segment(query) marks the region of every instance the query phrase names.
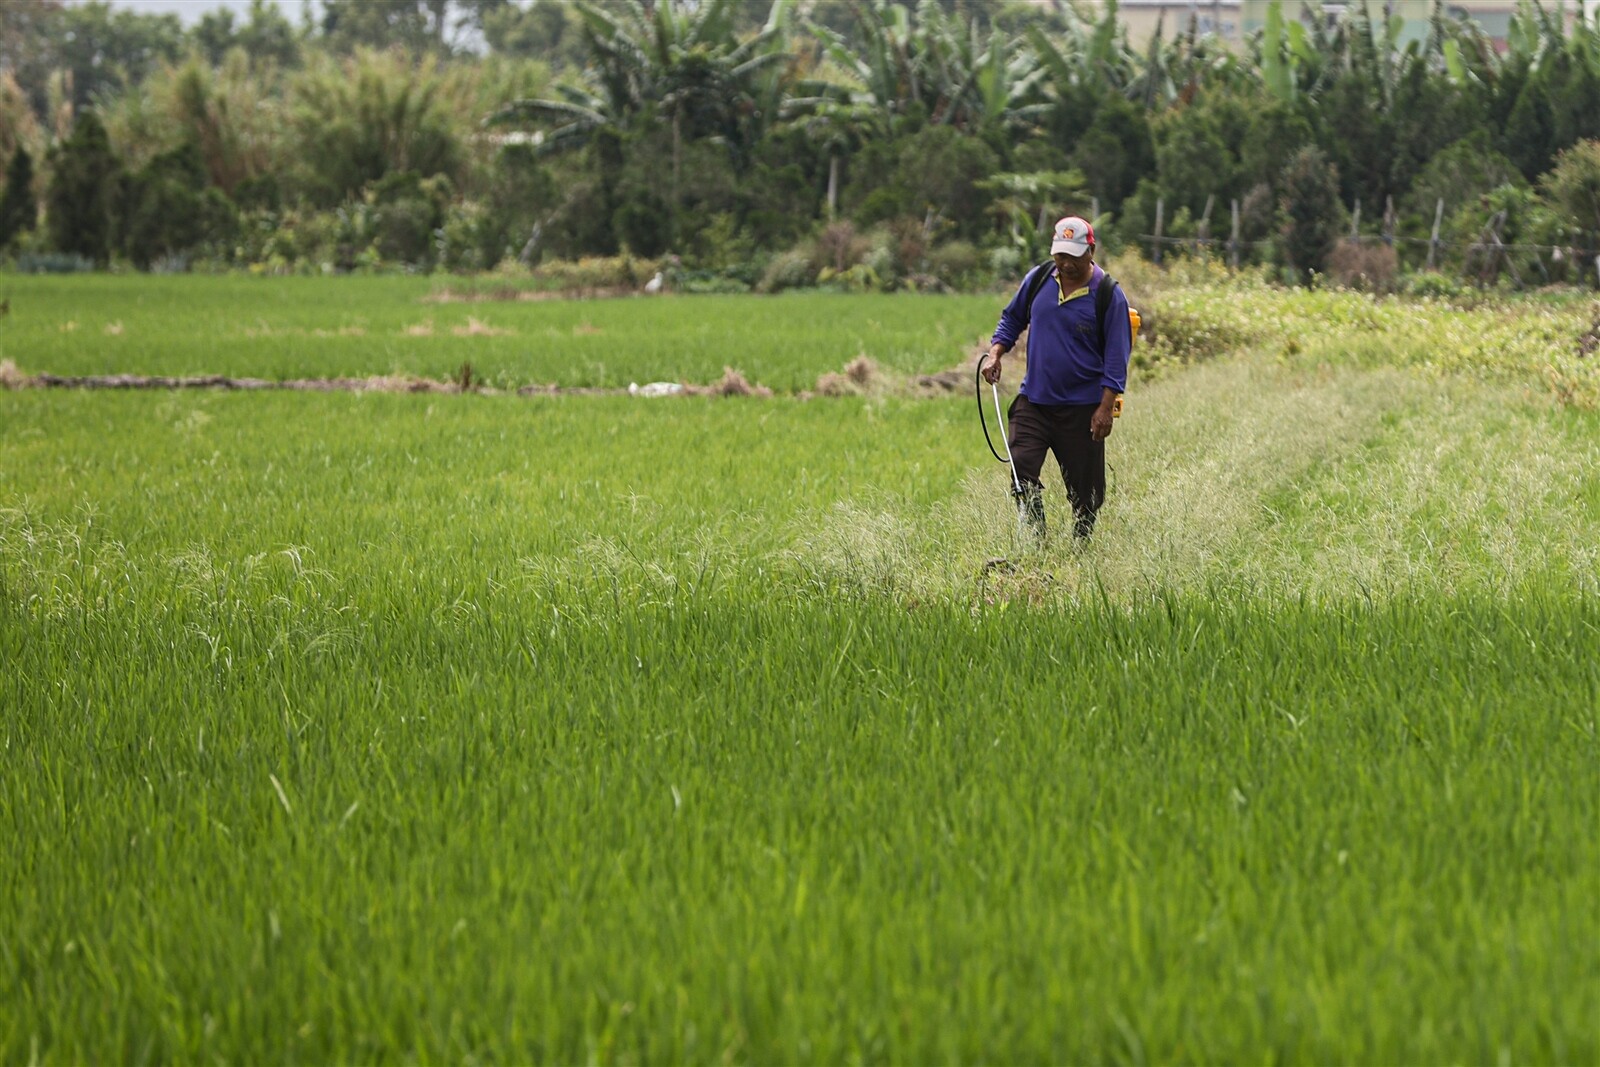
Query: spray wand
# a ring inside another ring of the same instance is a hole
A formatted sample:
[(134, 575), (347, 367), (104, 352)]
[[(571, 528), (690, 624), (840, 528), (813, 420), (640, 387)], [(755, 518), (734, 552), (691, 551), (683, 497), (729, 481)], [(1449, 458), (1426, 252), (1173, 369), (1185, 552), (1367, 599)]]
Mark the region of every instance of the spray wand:
[(1018, 505), (1018, 523), (1019, 535), (1025, 532), (1024, 524), (1023, 503), (1025, 494), (1016, 471), (1005, 429), (1004, 419), (998, 397), (998, 387), (996, 382), (990, 382), (994, 407), (1006, 454), (1002, 457), (994, 447), (987, 425), (981, 394), (983, 357), (980, 356), (975, 376), (975, 396), (977, 400), (980, 417), (980, 421), (988, 447), (997, 461), (1008, 464), (1013, 482), (1012, 494)]

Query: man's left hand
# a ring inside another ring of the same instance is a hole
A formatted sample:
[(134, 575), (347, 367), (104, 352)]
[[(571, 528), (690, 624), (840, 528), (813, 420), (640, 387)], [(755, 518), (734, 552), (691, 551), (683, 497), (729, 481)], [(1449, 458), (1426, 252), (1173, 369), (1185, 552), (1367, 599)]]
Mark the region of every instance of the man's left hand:
[(1114, 425), (1111, 404), (1101, 404), (1094, 412), (1091, 417), (1091, 437), (1096, 442), (1104, 441), (1111, 433)]

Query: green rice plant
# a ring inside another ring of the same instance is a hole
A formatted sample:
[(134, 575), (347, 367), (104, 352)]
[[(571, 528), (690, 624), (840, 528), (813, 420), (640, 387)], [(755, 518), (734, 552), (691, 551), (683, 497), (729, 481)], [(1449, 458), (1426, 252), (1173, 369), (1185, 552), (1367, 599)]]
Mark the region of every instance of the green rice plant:
[[(921, 401), (888, 393), (825, 400), (464, 395), (0, 392), (0, 834), (12, 844), (0, 886), (0, 1056), (4, 1059), (511, 1059), (515, 1061), (1594, 1061), (1597, 999), (1587, 947), (1600, 940), (1600, 739), (1595, 720), (1600, 422), (1583, 399), (1588, 365), (1557, 350), (1586, 312), (1561, 300), (1471, 309), (1181, 278), (1144, 298), (1199, 339), (1134, 386), (1110, 444), (1111, 492), (1091, 544), (1022, 542), (1002, 471), (982, 449), (968, 397)], [(671, 366), (741, 365), (757, 381), (796, 390), (864, 351), (894, 375), (946, 367), (995, 300), (820, 296), (428, 306), (426, 282), (398, 277), (267, 283), (240, 278), (21, 280), (0, 343), (25, 369), (267, 373), (430, 373), (597, 383), (673, 377)], [(537, 329), (554, 341), (541, 363), (519, 348)], [(1058, 482), (1047, 490), (1057, 530), (1068, 511)], [(633, 361), (581, 368), (574, 351)]]
[[(1339, 357), (1331, 342), (1289, 357), (1270, 344), (1137, 385), (1111, 439), (1112, 492), (1089, 547), (1020, 545), (1003, 473), (981, 446), (968, 397), (645, 401), (625, 397), (0, 391), (0, 835), (0, 1060), (33, 1060), (996, 1061), (1593, 1062), (1600, 1002), (1589, 947), (1600, 941), (1595, 637), (1596, 413), (1493, 377)], [(1230, 313), (1248, 322), (1270, 299), (1246, 294)], [(811, 304), (795, 308), (880, 309), (898, 301)]]
[(405, 277), (295, 278), (90, 276), (66, 278), (18, 277), (12, 283), (13, 314), (0, 325), (0, 355), (28, 373), (252, 376), (275, 379), (409, 374), (448, 381), (463, 363), (472, 363), (487, 384), (507, 389), (532, 384), (614, 388), (657, 380), (712, 383), (731, 365), (754, 381), (787, 393), (812, 388), (818, 377), (864, 355), (900, 375), (936, 372), (970, 359), (995, 325), (1001, 301), (998, 297), (874, 296), (804, 293), (758, 300), (735, 296), (439, 302), (430, 279)]
[[(897, 378), (939, 372), (970, 362), (991, 332), (1006, 294), (952, 296), (795, 293), (759, 300), (726, 295), (598, 300), (540, 299), (532, 289), (507, 300), (503, 279), (437, 284), (422, 278), (269, 279), (206, 277), (129, 277), (14, 278), (15, 312), (0, 331), (0, 354), (28, 373), (222, 375), (283, 378), (407, 376), (449, 380), (469, 362), (487, 386), (513, 388), (531, 384), (615, 388), (652, 380), (713, 382), (731, 365), (751, 380), (785, 393), (813, 389), (820, 377), (864, 355)], [(1265, 347), (1304, 367), (1323, 363), (1421, 367), (1439, 376), (1472, 377), (1590, 409), (1600, 404), (1600, 372), (1578, 343), (1597, 319), (1593, 303), (1574, 295), (1472, 305), (1331, 290), (1288, 291), (1267, 286), (1254, 276), (1198, 271), (1153, 276), (1129, 259), (1125, 280), (1130, 296), (1148, 315), (1150, 329), (1134, 349), (1132, 387), (1137, 390), (1176, 369), (1245, 348)]]

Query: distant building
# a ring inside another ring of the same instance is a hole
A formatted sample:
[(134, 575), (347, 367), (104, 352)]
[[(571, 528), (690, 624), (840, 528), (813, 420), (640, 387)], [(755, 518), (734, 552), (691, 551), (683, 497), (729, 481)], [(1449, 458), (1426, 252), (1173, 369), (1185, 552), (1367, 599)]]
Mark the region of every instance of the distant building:
[[(1268, 7), (1268, 0), (1118, 0), (1119, 17), (1135, 47), (1146, 42), (1160, 24), (1167, 39), (1187, 31), (1192, 19), (1201, 34), (1213, 34), (1236, 45), (1262, 29)], [(1427, 39), (1435, 0), (1331, 0), (1320, 5), (1326, 17), (1337, 20), (1364, 2), (1373, 20), (1395, 16), (1402, 18), (1401, 43)], [(1475, 22), (1497, 47), (1503, 47), (1518, 4), (1515, 0), (1446, 0), (1446, 13)], [(1562, 15), (1569, 25), (1581, 18), (1593, 20), (1600, 16), (1600, 0), (1542, 0), (1545, 10)], [(1296, 0), (1283, 0), (1285, 18), (1300, 17), (1306, 8)], [(1103, 0), (1079, 0), (1082, 7), (1092, 9), (1103, 6)]]

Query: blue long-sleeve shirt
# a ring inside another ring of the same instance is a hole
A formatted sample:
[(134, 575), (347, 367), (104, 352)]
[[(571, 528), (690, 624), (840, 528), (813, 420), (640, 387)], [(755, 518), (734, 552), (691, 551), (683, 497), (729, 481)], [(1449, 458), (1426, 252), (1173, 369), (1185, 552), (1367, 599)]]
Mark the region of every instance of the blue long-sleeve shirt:
[[(1126, 298), (1119, 287), (1114, 290), (1106, 318), (1106, 335), (1102, 341), (1095, 311), (1096, 294), (1106, 275), (1098, 265), (1093, 266), (1089, 284), (1063, 300), (1054, 266), (1042, 265), (1029, 272), (1010, 303), (1002, 310), (992, 342), (1011, 348), (1026, 326), (1029, 330), (1027, 370), (1019, 391), (1031, 402), (1041, 404), (1077, 404), (1100, 403), (1104, 387), (1124, 393), (1132, 339)], [(1031, 281), (1038, 270), (1048, 270), (1053, 276), (1039, 289), (1029, 313), (1022, 307)]]

